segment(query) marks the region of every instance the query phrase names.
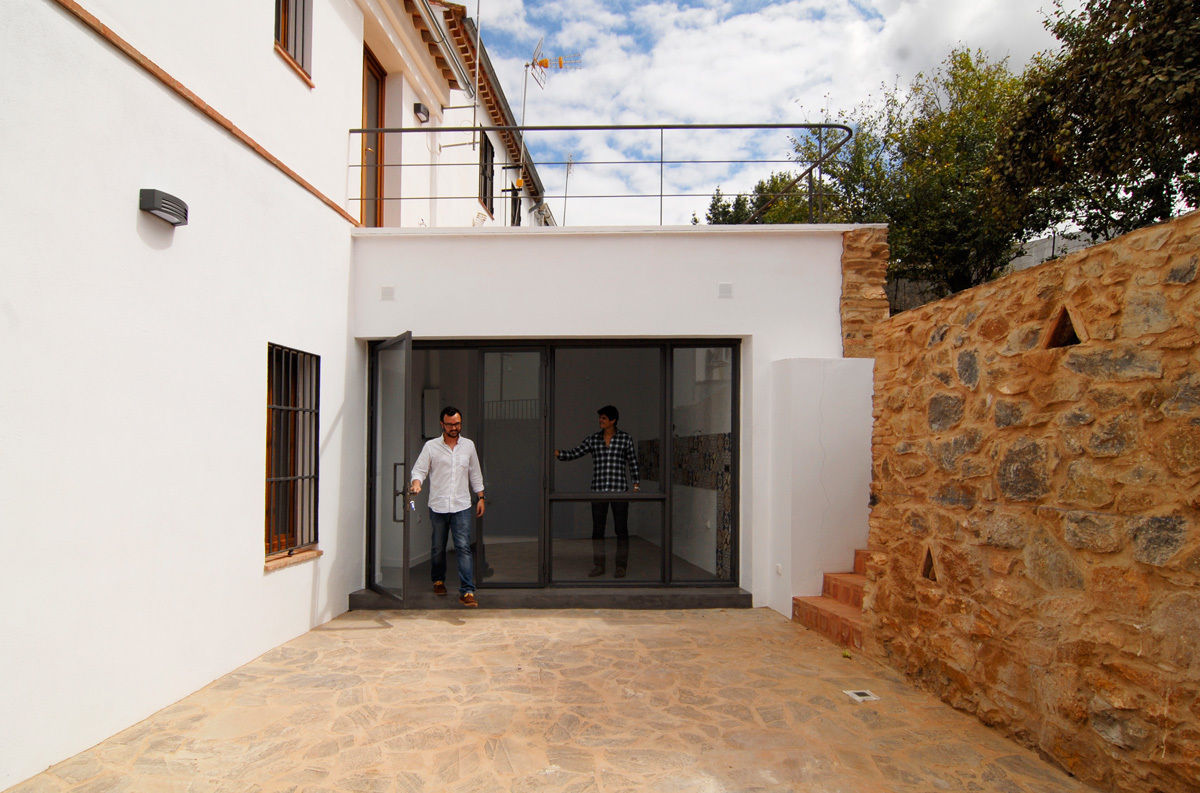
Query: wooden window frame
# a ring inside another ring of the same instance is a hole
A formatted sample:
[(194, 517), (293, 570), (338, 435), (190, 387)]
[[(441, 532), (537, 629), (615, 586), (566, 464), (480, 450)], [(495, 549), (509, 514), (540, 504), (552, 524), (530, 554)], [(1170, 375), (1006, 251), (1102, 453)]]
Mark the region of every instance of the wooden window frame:
[(304, 81), (311, 88), (315, 87), (311, 77), (312, 69), (311, 47), (312, 33), (312, 0), (275, 0), (275, 51)]
[[(360, 194), (362, 198), (360, 212), (360, 221), (364, 227), (382, 227), (384, 223), (384, 179), (386, 171), (384, 167), (385, 149), (385, 140), (382, 134), (371, 135), (365, 132), (362, 136)], [(364, 45), (363, 96), (363, 127), (368, 128), (367, 109), (367, 81), (368, 73), (377, 79), (378, 89), (376, 99), (378, 110), (378, 127), (383, 127), (386, 118), (385, 91), (386, 72), (381, 64), (369, 49)], [(374, 195), (367, 195), (367, 146), (373, 142), (376, 148), (375, 161), (376, 165), (375, 170), (376, 174)], [(367, 222), (367, 212), (368, 202), (374, 206), (374, 224)]]
[(268, 570), (275, 569), (294, 557), (299, 561), (315, 556), (318, 534), (320, 356), (269, 343), (268, 350), (265, 517), (265, 552)]

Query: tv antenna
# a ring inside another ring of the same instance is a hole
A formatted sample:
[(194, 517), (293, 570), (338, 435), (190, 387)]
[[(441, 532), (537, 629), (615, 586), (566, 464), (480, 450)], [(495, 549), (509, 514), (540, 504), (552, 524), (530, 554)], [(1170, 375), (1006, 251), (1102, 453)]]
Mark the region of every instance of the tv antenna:
[(525, 122), (525, 113), (528, 83), (529, 76), (532, 74), (539, 87), (544, 89), (548, 76), (548, 70), (554, 69), (562, 70), (582, 68), (581, 58), (579, 54), (562, 55), (554, 57), (548, 57), (543, 54), (542, 49), (544, 37), (538, 41), (529, 62), (525, 64), (525, 78), (523, 90), (521, 122), (522, 127)]

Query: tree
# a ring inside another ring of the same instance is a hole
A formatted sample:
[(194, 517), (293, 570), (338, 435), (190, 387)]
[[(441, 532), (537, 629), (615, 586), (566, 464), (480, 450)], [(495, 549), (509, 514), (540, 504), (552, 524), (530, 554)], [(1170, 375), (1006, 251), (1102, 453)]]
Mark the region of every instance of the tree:
[(941, 292), (956, 292), (990, 280), (1006, 266), (1016, 251), (1017, 225), (1013, 222), (1010, 199), (996, 180), (993, 167), (996, 144), (1023, 96), (1023, 79), (1008, 70), (1006, 60), (990, 62), (984, 54), (956, 48), (933, 75), (917, 75), (905, 100), (892, 99), (887, 141), (897, 164), (882, 201), (890, 225), (889, 238), (892, 260), (889, 274), (930, 283)]
[(1048, 26), (1063, 45), (1060, 52), (1039, 62), (1031, 74), (1029, 98), (998, 147), (998, 171), (1006, 191), (1019, 198), (1022, 226), (1037, 232), (1055, 223), (1070, 222), (1096, 237), (1108, 238), (1169, 217), (1200, 202), (1200, 15), (1195, 0), (1087, 0), (1076, 13), (1065, 12), (1060, 1)]
[[(724, 197), (719, 186), (715, 190), (706, 214), (706, 222), (711, 225), (735, 225), (747, 223), (751, 213), (747, 197), (741, 193), (731, 199)], [(698, 224), (698, 220), (693, 213), (692, 221), (693, 225)]]
[[(810, 223), (808, 210), (803, 191), (792, 185), (796, 175), (786, 171), (771, 174), (767, 179), (757, 182), (751, 195), (739, 194), (730, 199), (723, 195), (719, 187), (715, 190), (706, 214), (706, 222), (711, 225), (735, 225), (749, 223)], [(693, 225), (699, 222), (693, 215)]]
[[(1010, 73), (1004, 60), (990, 63), (983, 53), (956, 48), (932, 75), (920, 75), (905, 89), (891, 88), (878, 106), (863, 105), (838, 119), (855, 130), (854, 137), (823, 165), (810, 184), (799, 185), (793, 206), (811, 203), (822, 211), (797, 212), (795, 222), (808, 222), (813, 215), (830, 222), (888, 222), (891, 253), (890, 275), (925, 282), (938, 294), (958, 291), (992, 279), (1011, 259), (1017, 247), (1013, 203), (995, 176), (995, 146), (1024, 94), (1024, 77)], [(760, 190), (757, 186), (755, 199), (747, 198), (742, 216), (717, 193), (709, 211), (709, 222), (742, 222), (753, 213)], [(827, 148), (831, 139), (815, 132), (794, 141), (797, 160), (808, 164)]]
[[(816, 216), (827, 222), (854, 223), (887, 222), (882, 198), (893, 175), (893, 161), (889, 154), (883, 128), (887, 114), (862, 105), (855, 113), (839, 113), (838, 122), (851, 127), (854, 136), (824, 163), (808, 185), (809, 192), (819, 204)], [(801, 163), (813, 163), (842, 137), (836, 130), (817, 130), (792, 140), (796, 158)]]

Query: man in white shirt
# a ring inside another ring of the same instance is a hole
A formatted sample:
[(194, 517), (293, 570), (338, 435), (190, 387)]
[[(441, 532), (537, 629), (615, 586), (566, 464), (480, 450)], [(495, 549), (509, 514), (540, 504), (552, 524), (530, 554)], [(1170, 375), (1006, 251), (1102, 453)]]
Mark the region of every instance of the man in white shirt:
[(410, 489), (413, 494), (420, 494), (423, 482), (428, 475), (430, 486), (428, 505), (432, 527), (431, 572), (434, 594), (445, 595), (446, 549), (447, 532), (452, 535), (456, 551), (460, 588), (459, 602), (466, 607), (477, 607), (471, 544), (472, 523), (471, 490), (478, 494), (473, 516), (482, 517), (485, 510), (484, 486), (477, 451), (472, 441), (460, 436), (462, 424), (461, 411), (449, 405), (442, 410), (440, 418), (442, 435), (426, 442), (412, 469)]

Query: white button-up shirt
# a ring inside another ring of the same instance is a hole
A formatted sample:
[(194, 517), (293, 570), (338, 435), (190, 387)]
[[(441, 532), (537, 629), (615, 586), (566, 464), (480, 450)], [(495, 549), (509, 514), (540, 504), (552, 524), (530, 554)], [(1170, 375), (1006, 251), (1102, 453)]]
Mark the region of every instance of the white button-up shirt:
[(460, 436), (454, 448), (448, 447), (442, 435), (426, 442), (413, 467), (410, 481), (423, 481), (429, 477), (428, 507), (435, 513), (450, 513), (459, 512), (471, 506), (470, 492), (481, 493), (484, 489), (479, 459), (473, 441)]

